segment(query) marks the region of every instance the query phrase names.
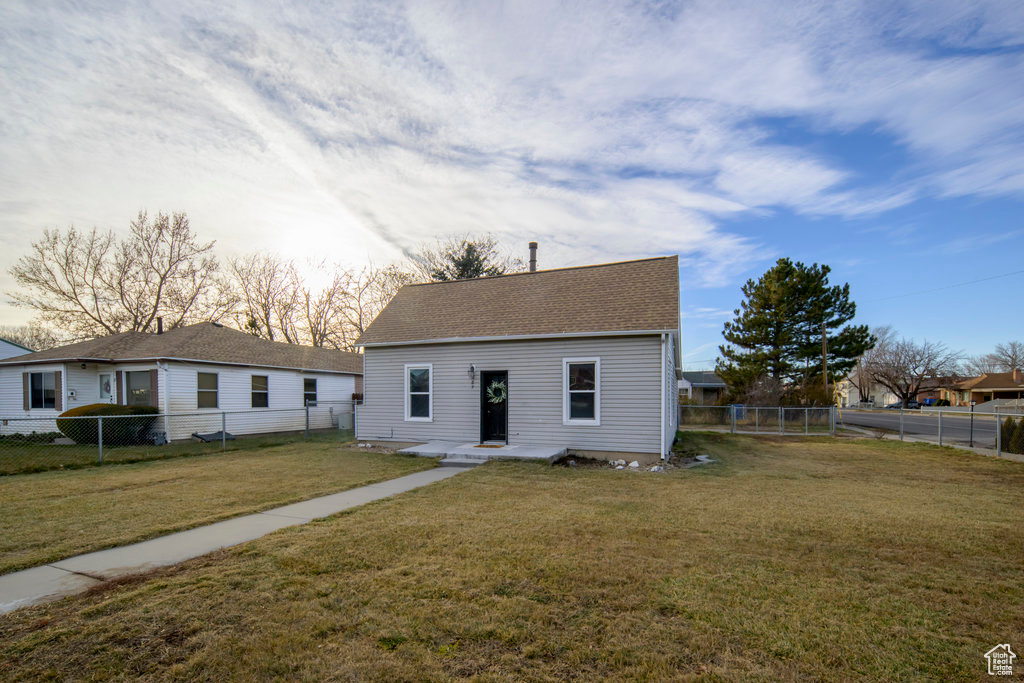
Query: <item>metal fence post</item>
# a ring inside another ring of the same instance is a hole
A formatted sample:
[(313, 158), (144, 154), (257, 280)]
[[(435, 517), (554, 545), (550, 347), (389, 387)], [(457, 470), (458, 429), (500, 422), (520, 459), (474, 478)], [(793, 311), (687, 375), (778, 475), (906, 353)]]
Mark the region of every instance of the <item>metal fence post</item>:
[(755, 432), (756, 434), (759, 430), (759, 408), (755, 406)]
[(784, 434), (784, 408), (780, 405), (778, 409), (779, 415), (779, 433), (780, 435)]
[(731, 433), (736, 434), (736, 405), (730, 406), (731, 429)]
[(809, 435), (809, 408), (805, 408), (805, 436)]
[(101, 464), (103, 463), (103, 420), (102, 416), (98, 416), (98, 463)]
[(222, 451), (226, 451), (226, 412), (222, 412), (222, 428), (221, 432), (222, 436)]
[(904, 409), (902, 404), (900, 408), (899, 421), (899, 437), (901, 441), (904, 439)]
[(833, 405), (830, 405), (829, 417), (830, 421), (830, 436), (835, 436), (836, 432), (836, 421), (837, 407)]
[(310, 423), (309, 410), (309, 403), (307, 400), (305, 407), (305, 433), (304, 438), (308, 440), (309, 436)]
[(1001, 429), (1002, 417), (997, 411), (996, 416), (996, 443), (997, 457), (1001, 457)]
[(942, 421), (943, 411), (939, 410), (938, 413), (938, 445), (941, 446), (943, 445), (942, 430)]

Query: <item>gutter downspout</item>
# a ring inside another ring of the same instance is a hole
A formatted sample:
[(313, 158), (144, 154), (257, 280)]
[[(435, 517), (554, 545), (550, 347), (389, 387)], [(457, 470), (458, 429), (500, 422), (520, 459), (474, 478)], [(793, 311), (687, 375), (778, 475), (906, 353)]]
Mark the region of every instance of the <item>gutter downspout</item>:
[(660, 458), (665, 461), (665, 405), (666, 401), (665, 382), (665, 366), (666, 334), (662, 332), (661, 336), (660, 355), (660, 451)]
[[(169, 365), (166, 361), (162, 362), (158, 361), (156, 365), (159, 370), (163, 370), (163, 375), (164, 381), (161, 383), (164, 397), (163, 414), (164, 431), (167, 442), (171, 442), (170, 421), (167, 414), (170, 413), (170, 382)], [(159, 403), (160, 388), (158, 385), (158, 393), (157, 402)], [(160, 409), (158, 404), (158, 411)]]

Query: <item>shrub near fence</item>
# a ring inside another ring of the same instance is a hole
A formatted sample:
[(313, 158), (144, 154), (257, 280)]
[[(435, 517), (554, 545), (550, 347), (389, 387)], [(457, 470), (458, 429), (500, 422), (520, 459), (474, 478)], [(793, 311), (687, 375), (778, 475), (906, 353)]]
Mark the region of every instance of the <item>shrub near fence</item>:
[(65, 436), (79, 445), (91, 444), (98, 445), (101, 421), (97, 419), (72, 419), (72, 418), (109, 417), (116, 416), (120, 419), (109, 419), (102, 423), (105, 428), (102, 436), (104, 446), (116, 446), (137, 445), (143, 443), (156, 418), (157, 408), (149, 406), (127, 406), (112, 404), (90, 404), (66, 411), (57, 418), (56, 423), (58, 430)]

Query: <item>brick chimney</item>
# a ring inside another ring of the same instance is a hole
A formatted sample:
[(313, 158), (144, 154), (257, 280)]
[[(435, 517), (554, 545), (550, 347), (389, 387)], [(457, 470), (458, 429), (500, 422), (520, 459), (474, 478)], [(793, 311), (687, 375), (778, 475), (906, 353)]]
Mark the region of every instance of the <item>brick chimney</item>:
[(537, 256), (538, 242), (533, 241), (529, 243), (530, 256), (529, 267), (529, 272), (536, 272), (537, 268)]
[(1016, 383), (1024, 383), (1024, 373), (1018, 368), (1014, 368), (1012, 374), (1013, 381)]
[(163, 324), (162, 317), (158, 316), (156, 319), (157, 325), (157, 334), (162, 334), (163, 332)]

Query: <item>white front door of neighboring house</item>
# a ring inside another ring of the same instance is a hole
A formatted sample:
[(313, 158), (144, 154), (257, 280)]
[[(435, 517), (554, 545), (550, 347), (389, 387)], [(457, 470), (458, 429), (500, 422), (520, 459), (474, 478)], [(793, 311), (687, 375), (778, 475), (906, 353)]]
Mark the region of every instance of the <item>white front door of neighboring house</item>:
[(99, 401), (111, 403), (115, 402), (113, 387), (114, 383), (113, 378), (113, 373), (109, 372), (99, 373), (98, 377)]

